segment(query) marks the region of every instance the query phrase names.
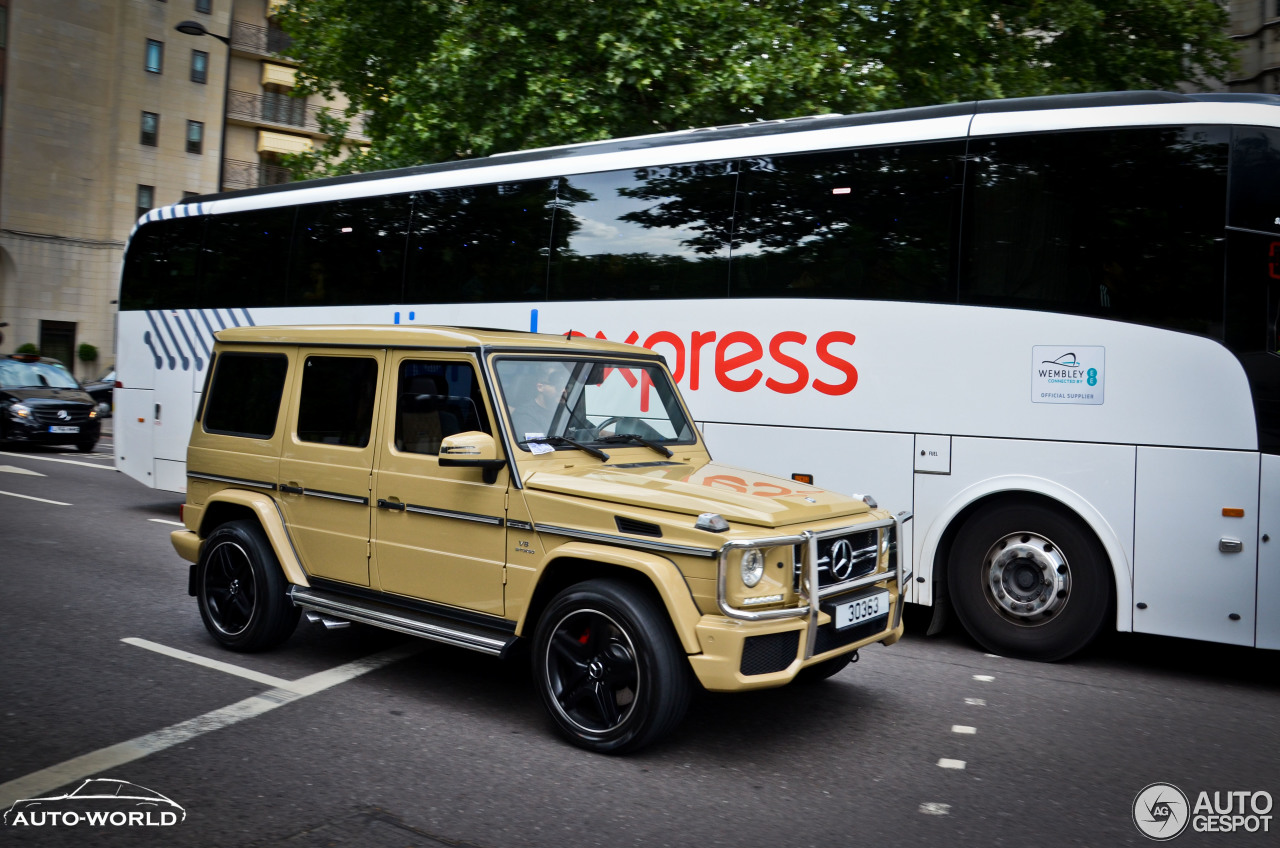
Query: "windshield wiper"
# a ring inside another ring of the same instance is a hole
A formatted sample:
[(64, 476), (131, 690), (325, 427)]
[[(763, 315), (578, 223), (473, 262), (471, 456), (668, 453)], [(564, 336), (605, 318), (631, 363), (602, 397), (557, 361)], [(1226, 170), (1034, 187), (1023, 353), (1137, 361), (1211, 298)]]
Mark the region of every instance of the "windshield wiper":
[(664, 446), (649, 440), (636, 434), (615, 434), (607, 436), (601, 437), (595, 440), (602, 443), (613, 443), (632, 442), (640, 444), (653, 450), (661, 454), (665, 457), (669, 458), (674, 455), (671, 450)]
[(576, 448), (596, 457), (602, 461), (608, 461), (610, 457), (607, 453), (596, 448), (588, 446), (562, 436), (543, 436), (521, 440), (521, 444), (541, 443), (555, 445), (567, 445)]

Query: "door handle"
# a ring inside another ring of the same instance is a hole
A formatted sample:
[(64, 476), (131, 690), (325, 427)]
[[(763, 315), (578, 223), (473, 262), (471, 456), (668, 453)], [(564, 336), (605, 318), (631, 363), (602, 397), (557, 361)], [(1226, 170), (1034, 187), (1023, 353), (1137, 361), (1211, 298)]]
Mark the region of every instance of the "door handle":
[(386, 509), (394, 511), (405, 511), (405, 504), (396, 500), (380, 499), (377, 500), (377, 506), (382, 509)]
[(1240, 540), (1223, 537), (1225, 538), (1220, 539), (1219, 547), (1220, 552), (1229, 553), (1241, 553), (1244, 549), (1244, 543)]
[(287, 485), (282, 483), (279, 487), (279, 489), (282, 493), (295, 494), (303, 494), (305, 489), (292, 483)]

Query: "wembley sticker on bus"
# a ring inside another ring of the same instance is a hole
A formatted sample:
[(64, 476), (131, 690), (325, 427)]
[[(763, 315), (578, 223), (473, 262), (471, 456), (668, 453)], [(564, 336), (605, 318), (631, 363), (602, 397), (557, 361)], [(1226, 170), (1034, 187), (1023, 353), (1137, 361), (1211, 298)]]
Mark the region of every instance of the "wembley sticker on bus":
[(1071, 404), (1104, 404), (1105, 348), (1100, 346), (1034, 346), (1032, 358), (1032, 401), (1038, 403)]

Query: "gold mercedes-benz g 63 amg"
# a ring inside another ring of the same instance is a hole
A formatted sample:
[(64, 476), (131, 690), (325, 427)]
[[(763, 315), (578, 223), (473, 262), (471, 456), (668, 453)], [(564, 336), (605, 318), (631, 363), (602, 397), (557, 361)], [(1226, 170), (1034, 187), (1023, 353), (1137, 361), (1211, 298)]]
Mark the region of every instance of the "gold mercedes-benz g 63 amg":
[(902, 573), (895, 548), (902, 520), (859, 498), (714, 464), (659, 354), (605, 341), (502, 331), (391, 326), (296, 326), (228, 329), (220, 332), (188, 449), (185, 530), (173, 533), (174, 547), (191, 565), (189, 585), (207, 629), (221, 645), (240, 652), (266, 649), (289, 637), (303, 609), (501, 656), (521, 641), (530, 644), (536, 685), (556, 726), (572, 743), (600, 752), (632, 751), (670, 731), (682, 718), (694, 683), (718, 692), (780, 686), (800, 676), (822, 678), (838, 672), (868, 642), (895, 643), (901, 636)]

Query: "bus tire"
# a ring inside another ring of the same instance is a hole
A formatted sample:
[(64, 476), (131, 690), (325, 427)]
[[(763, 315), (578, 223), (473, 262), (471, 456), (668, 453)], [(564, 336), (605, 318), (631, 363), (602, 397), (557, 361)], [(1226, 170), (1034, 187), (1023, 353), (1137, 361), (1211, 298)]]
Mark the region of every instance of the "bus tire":
[(208, 631), (223, 647), (240, 652), (261, 651), (278, 645), (291, 635), (299, 620), (300, 610), (293, 605), (288, 595), (288, 586), (277, 558), (261, 529), (254, 520), (237, 520), (220, 525), (204, 543), (196, 571), (197, 598), (201, 617)]
[(573, 744), (594, 752), (615, 754), (634, 751), (668, 734), (684, 717), (692, 691), (688, 661), (662, 606), (647, 594), (616, 580), (594, 579), (573, 585), (556, 595), (540, 618), (535, 636), (533, 661), (535, 684), (558, 731)]
[(967, 520), (957, 533), (948, 562), (947, 584), (954, 609), (965, 630), (986, 649), (1000, 655), (1050, 662), (1065, 659), (1088, 645), (1101, 632), (1111, 603), (1111, 571), (1107, 555), (1093, 532), (1075, 517), (1039, 504), (1008, 502), (981, 510)]

